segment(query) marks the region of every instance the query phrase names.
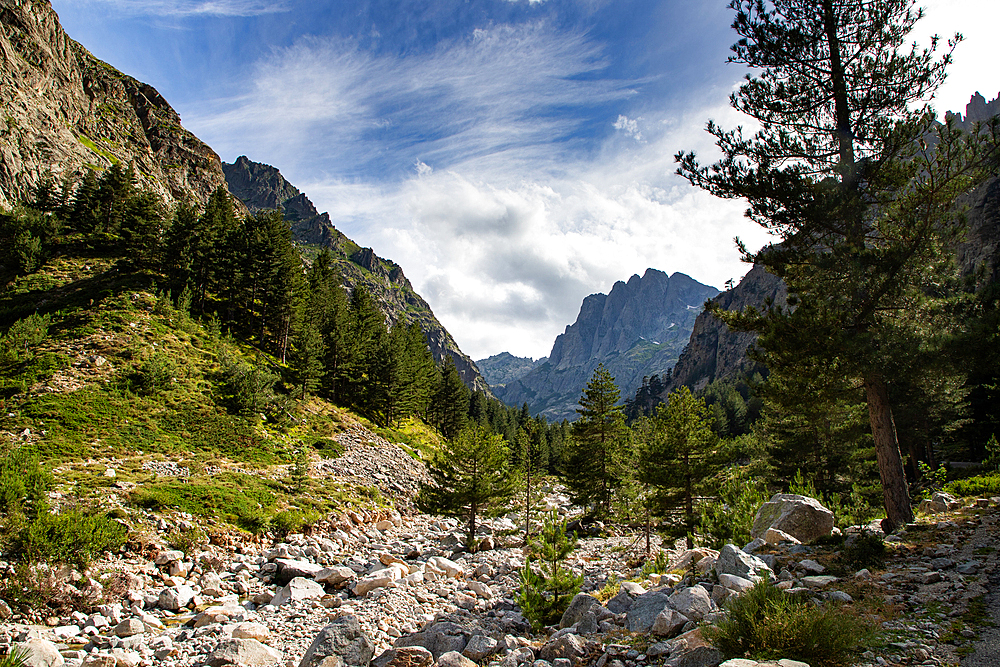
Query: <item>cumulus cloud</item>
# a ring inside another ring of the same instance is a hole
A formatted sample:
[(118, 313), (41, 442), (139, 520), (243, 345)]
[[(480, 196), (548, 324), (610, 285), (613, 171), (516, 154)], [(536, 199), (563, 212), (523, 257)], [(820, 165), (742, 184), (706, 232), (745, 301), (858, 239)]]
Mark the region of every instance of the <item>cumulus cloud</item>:
[[(672, 273), (678, 270), (717, 287), (746, 272), (732, 243), (737, 233), (758, 246), (764, 239), (743, 217), (740, 203), (714, 200), (674, 175), (673, 154), (684, 148), (711, 153), (711, 138), (702, 129), (709, 116), (729, 126), (740, 123), (725, 106), (727, 90), (718, 91), (719, 108), (696, 108), (683, 118), (646, 110), (630, 113), (627, 107), (642, 84), (606, 78), (600, 48), (579, 34), (554, 34), (542, 24), (485, 28), (424, 54), (402, 57), (375, 55), (343, 40), (307, 38), (259, 63), (247, 94), (187, 113), (187, 124), (230, 159), (245, 151), (245, 136), (255, 137), (251, 158), (274, 164), (356, 241), (397, 262), (464, 350), (476, 359), (503, 351), (536, 358), (547, 354), (555, 336), (576, 319), (582, 299), (650, 267)], [(621, 142), (619, 132), (636, 141)]]
[(289, 8), (285, 2), (269, 0), (71, 0), (79, 4), (96, 4), (111, 5), (123, 14), (168, 17), (187, 17), (210, 16), (239, 17), (286, 12)]

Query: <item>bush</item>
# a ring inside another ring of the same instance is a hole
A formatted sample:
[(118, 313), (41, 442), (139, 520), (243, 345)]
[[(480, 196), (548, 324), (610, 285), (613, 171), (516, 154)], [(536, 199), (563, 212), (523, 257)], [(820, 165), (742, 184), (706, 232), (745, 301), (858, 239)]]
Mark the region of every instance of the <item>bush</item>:
[(312, 526), (322, 519), (322, 515), (318, 512), (311, 510), (306, 510), (288, 509), (277, 513), (271, 518), (270, 525), (273, 530), (281, 535), (285, 535), (303, 532), (305, 528)]
[(144, 359), (135, 372), (129, 379), (129, 384), (132, 390), (139, 394), (149, 395), (166, 388), (170, 385), (175, 369), (174, 364), (165, 352), (157, 352)]
[(745, 544), (750, 541), (750, 532), (757, 509), (769, 499), (765, 482), (760, 477), (754, 476), (749, 467), (733, 467), (723, 473), (723, 478), (718, 490), (716, 498), (706, 504), (703, 510), (698, 531), (714, 549), (729, 543)]
[(883, 567), (886, 549), (882, 536), (872, 531), (864, 530), (862, 532), (847, 539), (846, 544), (842, 550), (841, 557), (844, 562), (856, 569), (872, 567)]
[(945, 486), (944, 490), (955, 495), (965, 497), (987, 495), (1000, 495), (1000, 474), (990, 474), (988, 475), (980, 475), (966, 479), (952, 481)]
[(52, 482), (52, 475), (41, 467), (37, 459), (23, 448), (16, 448), (6, 453), (0, 460), (0, 514), (8, 515), (18, 513), (24, 513), (30, 516), (34, 516), (43, 512), (47, 506), (46, 494)]
[(106, 552), (116, 550), (124, 544), (127, 532), (124, 526), (102, 514), (87, 513), (74, 508), (58, 514), (42, 513), (19, 530), (14, 543), (15, 551), (29, 562), (46, 562), (52, 564), (74, 564), (85, 569), (93, 559)]
[(30, 357), (34, 348), (47, 338), (51, 319), (49, 315), (40, 315), (36, 313), (15, 322), (0, 339), (0, 350), (4, 356), (15, 359), (22, 359)]
[(848, 610), (838, 605), (815, 606), (809, 600), (790, 595), (775, 587), (765, 578), (740, 597), (734, 599), (727, 605), (728, 615), (714, 626), (704, 628), (705, 637), (727, 657), (744, 657), (758, 660), (793, 659), (806, 662), (814, 667), (833, 667), (848, 664), (863, 651), (872, 638), (872, 633), (868, 626)]
[(27, 667), (28, 663), (28, 653), (27, 649), (17, 648), (12, 648), (9, 654), (0, 657), (0, 667)]

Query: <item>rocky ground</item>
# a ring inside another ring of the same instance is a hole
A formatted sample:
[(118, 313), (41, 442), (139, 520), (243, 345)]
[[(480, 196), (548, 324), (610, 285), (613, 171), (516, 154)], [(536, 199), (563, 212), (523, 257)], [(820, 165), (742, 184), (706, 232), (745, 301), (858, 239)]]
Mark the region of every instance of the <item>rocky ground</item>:
[[(745, 590), (757, 576), (770, 575), (779, 588), (812, 596), (818, 604), (860, 605), (882, 625), (884, 645), (859, 657), (857, 665), (954, 665), (969, 651), (985, 609), (983, 599), (997, 566), (998, 499), (981, 499), (969, 505), (941, 504), (940, 512), (887, 537), (889, 552), (884, 568), (846, 569), (840, 547), (804, 546), (775, 531), (741, 550), (729, 545), (720, 552), (663, 545), (671, 574), (646, 574), (633, 567), (646, 546), (636, 534), (582, 538), (568, 563), (586, 582), (559, 626), (533, 635), (515, 601), (524, 555), (515, 516), (484, 522), (480, 532), (483, 550), (473, 555), (460, 550), (461, 534), (457, 521), (394, 511), (343, 513), (304, 535), (293, 535), (273, 544), (237, 535), (186, 552), (165, 547), (166, 536), (193, 525), (191, 516), (153, 517), (154, 548), (105, 559), (85, 573), (67, 569), (47, 573), (52, 591), (68, 600), (91, 601), (90, 611), (49, 617), (28, 606), (0, 604), (0, 650), (17, 644), (32, 651), (31, 665), (99, 667), (268, 665), (340, 667), (373, 663), (379, 667), (470, 667), (472, 663), (502, 667), (568, 667), (573, 664), (619, 667), (718, 665), (722, 656), (703, 641), (699, 627), (717, 618), (726, 599)], [(334, 469), (348, 477), (362, 465), (374, 466), (381, 487), (405, 496), (418, 476), (404, 452), (385, 453), (387, 445), (355, 432), (342, 460), (318, 464), (319, 471)], [(545, 502), (566, 512), (569, 501), (553, 489)], [(399, 453), (408, 465), (391, 465)]]

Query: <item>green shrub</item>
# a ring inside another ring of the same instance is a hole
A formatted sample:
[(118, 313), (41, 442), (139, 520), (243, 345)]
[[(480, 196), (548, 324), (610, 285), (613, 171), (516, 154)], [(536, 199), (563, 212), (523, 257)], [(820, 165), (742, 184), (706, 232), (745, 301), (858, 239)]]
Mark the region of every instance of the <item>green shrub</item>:
[(944, 490), (955, 495), (965, 497), (987, 495), (993, 496), (1000, 495), (1000, 474), (995, 474), (981, 475), (965, 479), (952, 481), (945, 486)]
[(273, 530), (281, 535), (285, 535), (303, 532), (305, 528), (312, 526), (322, 519), (322, 515), (318, 512), (311, 510), (288, 509), (277, 513), (271, 518), (270, 525)]
[(276, 501), (275, 496), (259, 478), (235, 473), (221, 473), (210, 480), (185, 480), (172, 479), (155, 482), (133, 492), (130, 500), (139, 507), (157, 510), (174, 508), (203, 517), (220, 519), (250, 532), (259, 533), (268, 530), (270, 521), (270, 512)]
[(995, 434), (992, 434), (985, 445), (986, 456), (983, 462), (983, 469), (987, 472), (996, 472), (1000, 471), (1000, 445)]
[(0, 340), (0, 347), (5, 356), (15, 359), (21, 359), (31, 357), (34, 348), (47, 338), (51, 319), (49, 315), (40, 315), (36, 313), (18, 320), (12, 324)]
[(210, 540), (204, 530), (198, 527), (193, 527), (185, 529), (179, 529), (168, 534), (165, 538), (166, 545), (173, 549), (181, 551), (189, 555), (208, 545)]
[(161, 351), (146, 357), (129, 379), (129, 387), (138, 394), (149, 395), (167, 388), (170, 384), (176, 367), (168, 355)]
[(43, 512), (47, 507), (46, 494), (53, 480), (52, 475), (41, 467), (36, 457), (20, 446), (8, 452), (0, 459), (0, 515), (8, 515), (18, 513), (34, 516)]
[(732, 599), (727, 605), (728, 615), (713, 627), (709, 626), (704, 629), (705, 637), (728, 658), (735, 657), (768, 660), (787, 658), (806, 662), (814, 667), (833, 667), (849, 664), (873, 640), (870, 627), (844, 607), (837, 605), (815, 606), (807, 599), (789, 595), (764, 579), (740, 597)]
[(883, 567), (886, 551), (884, 540), (880, 534), (868, 530), (865, 530), (849, 539), (841, 552), (841, 557), (844, 562), (856, 569), (875, 567)]
[(714, 499), (706, 503), (703, 509), (698, 530), (699, 534), (703, 535), (711, 546), (718, 548), (728, 543), (744, 544), (750, 541), (750, 532), (757, 509), (769, 498), (766, 486), (762, 478), (753, 475), (749, 467), (733, 467), (723, 473), (722, 481)]
[(43, 513), (27, 523), (17, 534), (14, 544), (15, 553), (19, 553), (27, 562), (37, 562), (73, 564), (85, 569), (93, 559), (106, 552), (116, 550), (124, 544), (127, 532), (124, 526), (102, 514), (88, 513), (74, 508), (58, 514)]
[(28, 665), (27, 658), (27, 649), (17, 648), (12, 648), (10, 653), (0, 657), (0, 667), (25, 667)]

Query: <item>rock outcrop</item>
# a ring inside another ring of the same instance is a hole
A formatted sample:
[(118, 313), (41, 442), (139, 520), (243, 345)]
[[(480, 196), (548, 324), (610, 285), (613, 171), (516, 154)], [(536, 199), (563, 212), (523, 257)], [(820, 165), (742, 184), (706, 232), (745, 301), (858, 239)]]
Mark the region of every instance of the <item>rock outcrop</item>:
[(94, 57), (88, 50), (67, 36), (48, 0), (0, 0), (0, 197), (0, 206), (9, 207), (28, 195), (48, 173), (56, 179), (84, 174), (88, 168), (105, 169), (115, 163), (133, 166), (140, 183), (159, 194), (168, 203), (182, 201), (205, 202), (213, 190), (226, 183), (219, 157), (211, 148), (181, 126), (180, 116), (153, 87), (138, 81)]
[(400, 266), (390, 260), (377, 256), (372, 249), (360, 247), (335, 227), (328, 213), (320, 213), (306, 195), (285, 179), (277, 168), (253, 161), (242, 155), (234, 163), (222, 165), (230, 191), (252, 212), (271, 209), (281, 210), (297, 242), (328, 247), (349, 291), (362, 284), (378, 303), (390, 326), (400, 322), (406, 324), (417, 322), (424, 333), (433, 356), (438, 363), (450, 356), (465, 384), (472, 389), (489, 391), (488, 386), (473, 361), (461, 351), (451, 335), (436, 318), (427, 302), (415, 291)]
[(676, 363), (680, 352), (690, 337), (693, 325), (706, 300), (718, 294), (717, 289), (700, 283), (682, 273), (668, 274), (649, 268), (642, 277), (635, 275), (626, 283), (618, 281), (608, 294), (593, 294), (584, 299), (577, 321), (556, 338), (549, 357), (522, 377), (494, 389), (495, 395), (509, 405), (519, 406), (526, 402), (533, 414), (544, 414), (550, 419), (572, 419), (581, 393), (597, 366), (602, 363), (615, 378), (623, 399), (631, 396), (647, 376), (665, 374)]

